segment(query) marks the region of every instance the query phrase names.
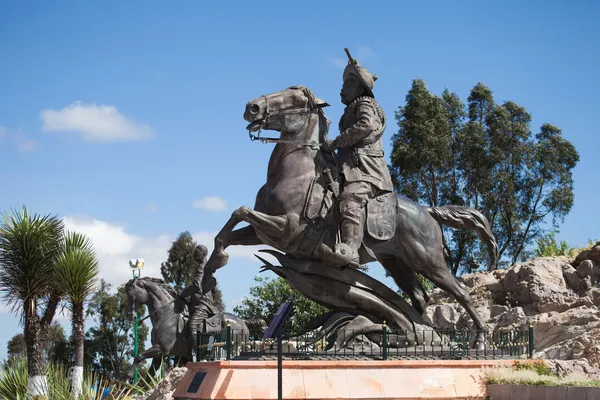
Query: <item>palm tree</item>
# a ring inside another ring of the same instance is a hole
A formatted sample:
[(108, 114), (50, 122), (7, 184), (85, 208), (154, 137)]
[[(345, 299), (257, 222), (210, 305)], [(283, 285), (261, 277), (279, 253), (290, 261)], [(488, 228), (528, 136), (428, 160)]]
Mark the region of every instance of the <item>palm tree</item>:
[(80, 396), (82, 389), (84, 353), (84, 304), (94, 289), (97, 282), (98, 271), (98, 263), (91, 240), (84, 235), (74, 232), (69, 232), (65, 235), (64, 246), (64, 252), (60, 257), (56, 265), (56, 277), (59, 289), (69, 300), (72, 317), (72, 335), (75, 353), (75, 362), (71, 377), (72, 385), (72, 393), (76, 399)]
[(28, 392), (34, 397), (48, 395), (47, 387), (45, 353), (49, 328), (61, 298), (55, 284), (54, 274), (56, 262), (63, 252), (63, 238), (64, 224), (57, 216), (32, 214), (24, 207), (11, 213), (2, 212), (0, 219), (0, 290), (5, 292), (4, 298), (13, 313), (19, 313), (24, 327), (28, 366)]

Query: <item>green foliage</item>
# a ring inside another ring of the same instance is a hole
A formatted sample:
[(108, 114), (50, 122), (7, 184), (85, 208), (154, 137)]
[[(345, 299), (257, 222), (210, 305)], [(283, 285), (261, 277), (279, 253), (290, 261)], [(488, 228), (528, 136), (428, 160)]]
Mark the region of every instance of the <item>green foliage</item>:
[[(126, 314), (126, 297), (124, 285), (118, 287), (116, 293), (111, 293), (111, 285), (101, 279), (98, 290), (91, 297), (87, 311), (87, 315), (91, 316), (96, 324), (87, 331), (86, 335), (84, 361), (86, 365), (90, 366), (99, 371), (102, 375), (111, 377), (115, 379), (125, 380), (133, 357), (134, 341), (133, 322), (129, 320)], [(149, 331), (148, 327), (143, 321), (138, 328), (138, 347), (143, 350)], [(141, 315), (145, 314), (145, 305), (140, 308)]]
[[(152, 386), (147, 384), (134, 386), (109, 380), (89, 370), (85, 370), (82, 386), (81, 400), (101, 400), (105, 387), (110, 387), (111, 391), (108, 399), (120, 400), (131, 399), (134, 394), (138, 395), (146, 392)], [(22, 359), (10, 366), (5, 365), (0, 373), (0, 397), (6, 400), (25, 400), (27, 397), (27, 363), (26, 359)], [(51, 363), (48, 367), (47, 375), (48, 383), (48, 398), (55, 400), (71, 400), (70, 369), (64, 365)]]
[(180, 234), (173, 243), (168, 252), (168, 259), (161, 264), (161, 273), (165, 282), (170, 284), (179, 292), (189, 285), (192, 280), (196, 270), (197, 265), (194, 256), (195, 249), (197, 245), (192, 236), (188, 231), (180, 233)]
[(8, 363), (14, 360), (26, 357), (26, 345), (24, 335), (21, 333), (14, 336), (8, 341), (7, 346), (7, 358), (6, 362)]
[(99, 271), (98, 262), (91, 240), (84, 235), (76, 232), (68, 232), (65, 236), (65, 250), (61, 255), (58, 260), (55, 267), (56, 280), (59, 290), (67, 296), (72, 304), (83, 304), (95, 287)]
[[(420, 274), (417, 274), (417, 278), (421, 285), (423, 289), (427, 292), (429, 292), (436, 288), (436, 286), (430, 281)], [(400, 289), (398, 289), (398, 292), (404, 300), (410, 302), (410, 297), (406, 294)], [(386, 272), (386, 276), (389, 276), (389, 273)]]
[[(6, 293), (4, 297), (7, 304), (12, 307), (12, 311), (20, 314), (24, 322), (26, 317), (39, 318), (38, 310), (42, 304), (43, 299), (51, 296), (55, 290), (54, 267), (57, 259), (62, 253), (62, 240), (64, 227), (62, 221), (55, 216), (42, 216), (30, 213), (25, 207), (10, 213), (3, 212), (1, 216), (0, 229), (0, 290)], [(48, 309), (48, 315), (53, 314), (56, 308), (56, 303), (49, 303), (55, 309)]]
[(250, 297), (245, 297), (241, 303), (234, 308), (234, 313), (244, 319), (264, 319), (269, 321), (276, 312), (282, 302), (292, 300), (294, 307), (294, 314), (283, 328), (292, 334), (303, 331), (307, 323), (312, 319), (328, 311), (328, 310), (305, 296), (291, 287), (284, 279), (279, 277), (274, 279), (257, 276), (254, 279), (257, 285), (250, 287)]
[[(572, 171), (580, 158), (573, 144), (562, 137), (560, 129), (547, 123), (542, 125), (539, 132), (533, 137), (530, 131), (531, 116), (525, 108), (511, 101), (496, 104), (491, 90), (481, 82), (474, 86), (465, 105), (455, 93), (445, 90), (441, 97), (431, 93), (422, 80), (416, 79), (396, 114), (399, 130), (393, 137), (390, 169), (396, 189), (416, 201), (433, 206), (453, 204), (477, 208), (487, 217), (499, 245), (500, 265), (507, 265), (521, 260), (529, 247), (544, 233), (540, 227), (549, 219), (555, 228), (570, 211), (574, 201)], [(487, 256), (472, 230), (455, 230), (443, 227), (446, 261), (454, 274), (478, 269)]]
[(569, 246), (566, 241), (562, 240), (559, 244), (555, 238), (556, 232), (552, 231), (542, 236), (537, 239), (537, 248), (534, 249), (534, 257), (548, 257), (561, 256), (576, 257), (576, 249)]
[[(195, 254), (198, 243), (194, 241), (192, 235), (187, 231), (179, 234), (169, 250), (167, 260), (161, 264), (161, 273), (164, 280), (175, 288), (178, 293), (190, 285), (196, 272), (197, 264)], [(214, 290), (213, 297), (217, 306), (221, 310), (225, 309), (221, 292), (217, 285)]]
[(522, 385), (543, 386), (567, 386), (590, 387), (600, 387), (600, 381), (596, 380), (591, 380), (585, 376), (574, 374), (570, 376), (561, 377), (552, 372), (551, 368), (547, 366), (543, 360), (537, 360), (535, 361), (515, 361), (511, 368), (503, 367), (490, 368), (486, 370), (485, 379), (485, 383), (490, 384)]
[(64, 251), (63, 235), (64, 229), (63, 222), (55, 216), (32, 214), (24, 207), (11, 213), (3, 212), (0, 218), (0, 288), (5, 294), (5, 302), (12, 307), (12, 312), (19, 314), (24, 327), (23, 331), (28, 357), (28, 374), (32, 376), (44, 376), (46, 368), (45, 353), (49, 328), (61, 299), (56, 283), (55, 265), (58, 259)]
[(4, 365), (0, 374), (0, 398), (11, 400), (24, 399), (26, 398), (28, 377), (27, 365), (27, 361), (25, 357), (14, 359), (12, 363), (8, 365)]
[[(46, 350), (46, 362), (50, 363), (67, 365), (72, 361), (73, 351), (71, 344), (66, 337), (64, 329), (59, 323), (55, 322), (49, 327)], [(23, 334), (17, 334), (10, 339), (7, 345), (7, 358), (4, 365), (10, 366), (21, 359), (26, 357), (26, 344)]]
[(550, 367), (542, 360), (537, 360), (530, 362), (524, 362), (517, 360), (513, 363), (513, 369), (518, 370), (530, 370), (535, 371), (538, 375), (551, 376), (556, 375), (552, 371)]

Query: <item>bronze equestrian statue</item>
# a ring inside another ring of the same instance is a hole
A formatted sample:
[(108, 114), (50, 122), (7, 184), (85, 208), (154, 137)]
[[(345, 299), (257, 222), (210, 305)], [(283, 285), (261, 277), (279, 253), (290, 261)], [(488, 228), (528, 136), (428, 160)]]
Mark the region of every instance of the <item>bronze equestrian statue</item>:
[(385, 114), (374, 97), (373, 89), (377, 76), (362, 67), (347, 53), (350, 60), (343, 73), (343, 84), (340, 95), (342, 103), (347, 105), (339, 123), (340, 135), (332, 141), (324, 142), (324, 149), (331, 152), (338, 149), (338, 157), (344, 178), (343, 188), (338, 198), (340, 212), (341, 234), (341, 242), (335, 246), (335, 254), (339, 255), (341, 264), (359, 264), (359, 252), (364, 232), (364, 208), (371, 199), (380, 195), (393, 192), (393, 184), (384, 156), (382, 137), (386, 125)]
[[(402, 290), (410, 297), (412, 304), (419, 313), (424, 313), (428, 297), (418, 281), (416, 273), (421, 274), (454, 297), (470, 314), (478, 331), (488, 331), (485, 322), (477, 312), (469, 295), (447, 268), (444, 257), (441, 224), (460, 229), (474, 229), (487, 247), (492, 267), (496, 265), (498, 249), (487, 219), (475, 209), (459, 206), (424, 207), (404, 196), (392, 192), (380, 146), (385, 116), (371, 95), (375, 77), (352, 60), (346, 70), (341, 100), (349, 103), (340, 124), (341, 134), (332, 142), (327, 141), (329, 122), (323, 110), (328, 104), (314, 95), (307, 87), (297, 86), (259, 97), (247, 103), (244, 117), (249, 123), (248, 128), (251, 139), (276, 143), (269, 161), (266, 182), (257, 194), (254, 209), (244, 206), (237, 209), (215, 238), (215, 247), (205, 267), (202, 287), (203, 293), (208, 293), (216, 284), (214, 272), (225, 265), (229, 259), (225, 249), (232, 245), (268, 245), (296, 259), (313, 260), (343, 273), (347, 266), (357, 267), (368, 262), (379, 261)], [(260, 137), (261, 129), (281, 132), (278, 138)], [(342, 203), (342, 241), (339, 240), (338, 203)], [(342, 167), (340, 172), (334, 160), (336, 155), (330, 151), (336, 148), (339, 152), (338, 157)], [(239, 222), (247, 222), (249, 226), (234, 230)], [(358, 246), (358, 263), (354, 252)]]

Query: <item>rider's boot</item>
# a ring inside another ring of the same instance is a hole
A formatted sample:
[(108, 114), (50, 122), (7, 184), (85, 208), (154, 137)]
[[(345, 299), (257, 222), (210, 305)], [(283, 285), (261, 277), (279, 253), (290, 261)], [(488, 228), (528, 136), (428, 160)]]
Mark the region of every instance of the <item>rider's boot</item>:
[(334, 248), (334, 252), (342, 257), (346, 257), (348, 259), (348, 263), (341, 268), (344, 269), (349, 266), (359, 268), (360, 266), (359, 249), (362, 243), (363, 233), (362, 224), (356, 222), (355, 218), (343, 218), (341, 225), (341, 243), (338, 243)]

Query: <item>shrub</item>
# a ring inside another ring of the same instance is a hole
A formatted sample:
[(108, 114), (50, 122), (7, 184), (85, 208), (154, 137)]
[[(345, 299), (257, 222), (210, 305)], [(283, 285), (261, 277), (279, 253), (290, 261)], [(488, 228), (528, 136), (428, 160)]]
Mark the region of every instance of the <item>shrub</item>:
[[(110, 387), (110, 399), (119, 400), (127, 400), (132, 399), (134, 395), (140, 395), (156, 387), (165, 374), (161, 373), (159, 378), (152, 377), (142, 370), (142, 377), (136, 386), (121, 382), (115, 382), (107, 379), (92, 371), (86, 370), (84, 376), (80, 400), (101, 400), (106, 388)], [(0, 374), (0, 398), (6, 400), (25, 400), (27, 396), (27, 360), (24, 358), (12, 361), (9, 365), (4, 365)], [(70, 368), (62, 365), (50, 364), (47, 367), (48, 397), (53, 400), (71, 400), (70, 385)]]
[(562, 378), (552, 372), (552, 370), (542, 360), (531, 362), (525, 362), (515, 361), (512, 368), (502, 367), (490, 368), (485, 371), (485, 384), (527, 385), (540, 386), (568, 386), (591, 387), (600, 387), (600, 381), (596, 380), (591, 380), (585, 376), (581, 375), (575, 374)]

